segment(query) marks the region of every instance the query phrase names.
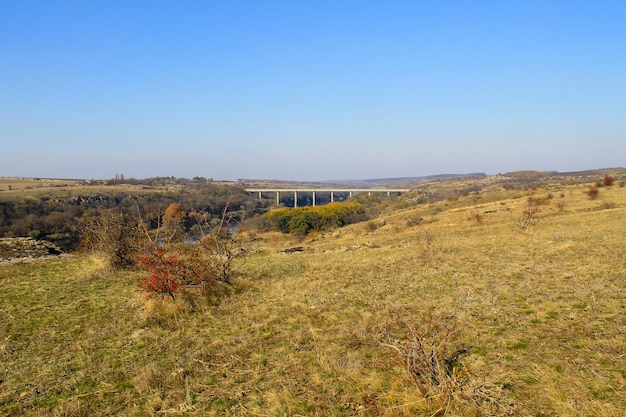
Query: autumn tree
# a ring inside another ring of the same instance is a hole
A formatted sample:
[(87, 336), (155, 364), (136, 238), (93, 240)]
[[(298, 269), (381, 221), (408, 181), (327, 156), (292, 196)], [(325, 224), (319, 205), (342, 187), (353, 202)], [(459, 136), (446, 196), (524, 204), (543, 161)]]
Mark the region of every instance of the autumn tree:
[(160, 238), (169, 243), (181, 240), (184, 235), (184, 220), (186, 216), (186, 213), (181, 204), (177, 203), (170, 203), (163, 214), (161, 227), (156, 231), (161, 232)]
[(183, 219), (185, 215), (185, 211), (182, 206), (178, 203), (171, 203), (166, 209), (164, 213), (163, 219), (164, 225), (171, 224), (178, 225)]

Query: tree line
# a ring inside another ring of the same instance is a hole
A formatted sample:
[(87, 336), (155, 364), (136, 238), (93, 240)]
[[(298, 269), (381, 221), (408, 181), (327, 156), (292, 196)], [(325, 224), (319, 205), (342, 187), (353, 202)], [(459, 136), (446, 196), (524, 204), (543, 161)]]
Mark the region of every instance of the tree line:
[(228, 205), (233, 213), (264, 213), (271, 202), (259, 199), (255, 196), (247, 193), (241, 187), (228, 185), (213, 185), (203, 182), (202, 186), (185, 187), (180, 191), (147, 191), (141, 194), (121, 192), (113, 189), (109, 192), (89, 195), (73, 195), (62, 197), (26, 197), (0, 202), (0, 237), (13, 237), (26, 236), (50, 241), (66, 251), (77, 249), (81, 240), (81, 229), (86, 219), (98, 217), (105, 212), (122, 213), (134, 221), (140, 218), (151, 228), (155, 228), (161, 223), (164, 209), (174, 202), (185, 208), (186, 215), (182, 219), (182, 226), (188, 229), (198, 224), (198, 218), (220, 217)]

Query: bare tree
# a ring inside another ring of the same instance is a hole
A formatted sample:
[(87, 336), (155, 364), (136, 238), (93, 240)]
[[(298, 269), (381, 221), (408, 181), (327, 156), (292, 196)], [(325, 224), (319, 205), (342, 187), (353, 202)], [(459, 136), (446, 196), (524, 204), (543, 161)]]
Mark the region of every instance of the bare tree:
[(244, 256), (247, 251), (242, 238), (243, 216), (235, 216), (234, 213), (228, 211), (229, 206), (227, 204), (220, 218), (213, 222), (206, 220), (204, 224), (200, 224), (200, 232), (202, 237), (198, 245), (200, 257), (207, 263), (212, 274), (215, 280), (230, 285), (233, 272), (233, 261)]

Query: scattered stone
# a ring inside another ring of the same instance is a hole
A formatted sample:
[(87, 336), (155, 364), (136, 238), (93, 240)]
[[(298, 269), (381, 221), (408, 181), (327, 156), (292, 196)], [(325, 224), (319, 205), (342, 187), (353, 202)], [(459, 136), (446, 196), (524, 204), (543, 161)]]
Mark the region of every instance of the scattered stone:
[(304, 247), (300, 246), (296, 247), (294, 247), (285, 249), (281, 252), (285, 253), (289, 253), (302, 252), (304, 251)]
[(0, 238), (0, 262), (24, 262), (38, 258), (62, 255), (62, 250), (52, 243), (44, 240), (38, 240), (28, 237), (21, 237), (17, 238)]

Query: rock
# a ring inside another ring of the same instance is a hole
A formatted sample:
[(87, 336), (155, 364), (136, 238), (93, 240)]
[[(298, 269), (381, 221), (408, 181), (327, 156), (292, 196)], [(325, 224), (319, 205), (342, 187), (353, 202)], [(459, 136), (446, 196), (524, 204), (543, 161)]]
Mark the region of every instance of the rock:
[(285, 249), (281, 252), (285, 253), (289, 253), (302, 252), (304, 251), (304, 248), (301, 246), (297, 246), (299, 247), (293, 247)]
[(62, 254), (62, 250), (52, 243), (44, 240), (36, 240), (29, 237), (21, 237), (17, 238), (0, 238), (0, 261), (18, 261), (21, 259), (31, 259), (43, 257), (59, 255)]

